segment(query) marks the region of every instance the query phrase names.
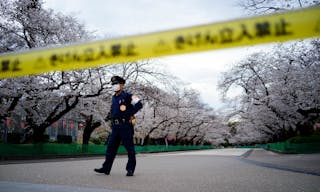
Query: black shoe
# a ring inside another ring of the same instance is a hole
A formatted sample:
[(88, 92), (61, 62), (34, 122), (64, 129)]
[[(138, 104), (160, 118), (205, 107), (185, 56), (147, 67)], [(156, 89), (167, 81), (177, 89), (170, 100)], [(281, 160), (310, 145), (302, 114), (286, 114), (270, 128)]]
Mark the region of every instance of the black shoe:
[(103, 173), (107, 175), (108, 175), (111, 173), (107, 171), (103, 168), (101, 168), (97, 169), (97, 168), (93, 170), (98, 173)]
[(128, 171), (126, 175), (127, 176), (133, 176), (133, 174), (134, 176), (133, 171)]

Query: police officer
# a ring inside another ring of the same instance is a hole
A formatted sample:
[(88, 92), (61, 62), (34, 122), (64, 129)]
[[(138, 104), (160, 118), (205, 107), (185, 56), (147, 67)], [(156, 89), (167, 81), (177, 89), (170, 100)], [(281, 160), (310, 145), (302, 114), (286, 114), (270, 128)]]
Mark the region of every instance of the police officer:
[(123, 90), (124, 88), (125, 80), (118, 76), (113, 76), (111, 79), (112, 88), (115, 93), (112, 98), (112, 104), (110, 114), (110, 118), (112, 127), (112, 131), (108, 142), (105, 159), (101, 169), (94, 169), (95, 172), (102, 173), (109, 175), (111, 170), (112, 166), (114, 160), (121, 141), (126, 149), (128, 153), (128, 161), (126, 167), (127, 172), (127, 176), (133, 176), (135, 170), (136, 162), (135, 152), (133, 139), (134, 133), (133, 123), (134, 119), (134, 115), (142, 108), (142, 104), (140, 100), (137, 96), (131, 94)]

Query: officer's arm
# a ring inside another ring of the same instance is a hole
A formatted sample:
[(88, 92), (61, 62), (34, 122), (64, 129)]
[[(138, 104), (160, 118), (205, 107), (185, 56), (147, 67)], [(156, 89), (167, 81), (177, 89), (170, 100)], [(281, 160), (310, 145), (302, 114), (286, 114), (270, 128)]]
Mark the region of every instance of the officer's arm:
[(108, 121), (112, 119), (111, 116), (111, 110), (110, 110), (105, 118), (105, 121)]
[(132, 116), (140, 110), (143, 106), (143, 105), (141, 101), (137, 96), (133, 95), (131, 97), (131, 103), (133, 107), (133, 109), (130, 115)]

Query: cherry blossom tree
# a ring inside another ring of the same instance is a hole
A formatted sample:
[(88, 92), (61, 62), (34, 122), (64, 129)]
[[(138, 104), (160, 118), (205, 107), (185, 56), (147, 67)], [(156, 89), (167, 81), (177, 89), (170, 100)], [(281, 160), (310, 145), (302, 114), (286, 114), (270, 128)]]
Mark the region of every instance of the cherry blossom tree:
[(238, 127), (243, 130), (247, 129), (252, 130), (258, 130), (260, 138), (267, 138), (277, 140), (286, 138), (296, 134), (297, 131), (302, 132), (306, 131), (306, 122), (313, 123), (319, 118), (320, 113), (319, 104), (320, 104), (319, 95), (320, 87), (318, 82), (320, 81), (319, 72), (320, 74), (319, 44), (319, 40), (311, 40), (279, 45), (269, 52), (265, 52), (255, 53), (236, 65), (229, 71), (225, 73), (223, 78), (219, 85), (222, 92), (226, 94), (233, 86), (241, 87), (244, 91), (241, 95), (236, 114), (241, 116)]
[(318, 6), (320, 5), (320, 1), (318, 0), (287, 0), (283, 1), (275, 0), (240, 0), (238, 3), (239, 6), (244, 8), (250, 14), (265, 14), (277, 12), (282, 12), (294, 9), (298, 9), (308, 7), (314, 6)]
[[(71, 117), (85, 122), (84, 144), (87, 144), (91, 134), (98, 126), (103, 125), (108, 128), (108, 123), (105, 118), (109, 110), (112, 93), (109, 88), (109, 80), (114, 75), (119, 75), (127, 80), (126, 87), (129, 91), (139, 96), (144, 103), (144, 109), (136, 115), (138, 123), (136, 128), (146, 133), (146, 138), (157, 132), (157, 137), (162, 138), (169, 136), (174, 136), (177, 142), (185, 141), (196, 144), (203, 143), (208, 139), (208, 131), (216, 122), (213, 110), (202, 103), (199, 98), (199, 94), (193, 90), (183, 88), (179, 81), (160, 68), (156, 61), (145, 60), (106, 67), (100, 67), (92, 69), (68, 71), (64, 72), (51, 72), (38, 75), (4, 79), (0, 79), (0, 118), (2, 122), (13, 115), (18, 115), (25, 118), (26, 124), (26, 133), (30, 132), (34, 143), (43, 141), (43, 135), (47, 127), (63, 117)], [(93, 39), (83, 24), (81, 24), (72, 16), (56, 13), (50, 9), (44, 9), (42, 0), (10, 0), (0, 2), (0, 53), (24, 50), (54, 45), (59, 45)]]
[[(235, 132), (230, 139), (231, 143), (252, 143), (283, 140), (300, 132), (308, 132), (312, 126), (306, 124), (313, 124), (319, 117), (319, 103), (318, 96), (319, 87), (316, 82), (319, 81), (319, 40), (315, 39), (279, 44), (274, 46), (271, 51), (264, 51), (255, 53), (238, 63), (225, 73), (218, 86), (222, 92), (224, 99), (228, 100), (228, 95), (234, 88), (241, 89), (242, 93), (229, 101), (234, 103), (233, 111), (227, 117), (232, 119), (237, 123), (234, 128)], [(283, 12), (294, 9), (299, 9), (312, 6), (319, 6), (320, 1), (304, 0), (306, 1), (296, 0), (281, 1), (271, 0), (267, 1), (253, 0), (248, 0), (244, 1), (239, 1), (239, 5), (245, 9), (250, 14), (265, 14), (277, 12)]]
[[(7, 79), (0, 80), (1, 88), (1, 106), (1, 119), (2, 121), (11, 116), (13, 112), (26, 117), (27, 130), (33, 130), (33, 138), (34, 142), (42, 141), (42, 136), (45, 130), (48, 126), (62, 117), (77, 105), (80, 97), (84, 95), (83, 87), (86, 87), (85, 79), (90, 77), (90, 71), (73, 71), (71, 72), (54, 72), (33, 76), (26, 76), (21, 78)], [(90, 38), (83, 25), (79, 23), (73, 17), (55, 13), (50, 9), (44, 9), (40, 0), (14, 0), (9, 1), (0, 1), (0, 27), (1, 39), (0, 52), (6, 52), (29, 49), (46, 46), (54, 44), (63, 44), (88, 39)], [(87, 97), (95, 93), (90, 93)]]
[(174, 143), (187, 144), (202, 144), (209, 140), (208, 137), (208, 130), (214, 123), (216, 116), (213, 109), (206, 106), (200, 100), (199, 94), (195, 91), (191, 89), (182, 88), (181, 84), (177, 82), (179, 84), (173, 84), (169, 90), (165, 91), (156, 87), (146, 87), (145, 91), (146, 93), (144, 103), (144, 107), (141, 112), (137, 114), (138, 124), (138, 130), (144, 133), (144, 139), (147, 143), (151, 139), (164, 139), (168, 138), (174, 140)]

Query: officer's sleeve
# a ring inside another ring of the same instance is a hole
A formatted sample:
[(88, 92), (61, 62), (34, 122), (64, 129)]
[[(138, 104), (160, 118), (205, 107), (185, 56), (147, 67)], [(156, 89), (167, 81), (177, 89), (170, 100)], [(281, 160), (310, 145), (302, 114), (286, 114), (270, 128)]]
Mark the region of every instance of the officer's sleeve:
[(105, 118), (105, 121), (108, 121), (112, 119), (111, 116), (111, 110), (110, 110)]
[(130, 115), (132, 116), (138, 112), (143, 106), (142, 102), (141, 101), (136, 95), (131, 95), (131, 104), (133, 107), (133, 108)]

